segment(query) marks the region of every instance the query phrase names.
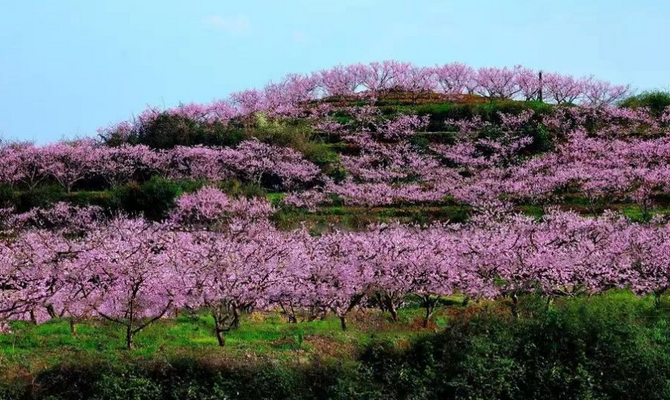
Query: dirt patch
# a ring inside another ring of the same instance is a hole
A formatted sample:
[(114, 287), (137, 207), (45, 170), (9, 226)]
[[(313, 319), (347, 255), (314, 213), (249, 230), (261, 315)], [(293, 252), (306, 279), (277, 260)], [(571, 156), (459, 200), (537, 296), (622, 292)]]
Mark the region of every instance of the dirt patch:
[(341, 358), (343, 357), (350, 358), (356, 355), (356, 347), (351, 344), (343, 343), (334, 339), (322, 336), (312, 335), (304, 337), (303, 345), (309, 347), (311, 353), (324, 357)]

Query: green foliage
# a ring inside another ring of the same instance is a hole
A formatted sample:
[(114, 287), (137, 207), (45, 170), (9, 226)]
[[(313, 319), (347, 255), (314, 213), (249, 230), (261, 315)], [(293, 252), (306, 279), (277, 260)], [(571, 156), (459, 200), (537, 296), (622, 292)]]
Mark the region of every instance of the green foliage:
[(637, 95), (629, 97), (621, 102), (620, 105), (624, 107), (631, 108), (648, 107), (656, 116), (661, 115), (666, 108), (670, 106), (670, 92), (664, 91), (647, 91)]
[(268, 193), (266, 196), (267, 200), (274, 206), (276, 207), (280, 206), (283, 199), (285, 198), (286, 194), (284, 193)]
[(297, 149), (302, 152), (306, 159), (320, 166), (339, 162), (339, 154), (332, 150), (332, 147), (326, 143), (314, 141), (308, 141), (304, 143)]
[[(91, 190), (66, 193), (59, 186), (53, 185), (39, 186), (31, 191), (19, 191), (16, 187), (4, 185), (0, 186), (0, 207), (16, 207), (21, 211), (27, 211), (34, 206), (49, 207), (59, 201), (65, 201), (77, 206), (98, 206), (108, 211), (113, 210), (122, 210), (130, 212), (138, 212), (145, 209), (134, 203), (133, 198), (135, 191), (144, 190), (147, 196), (168, 196), (168, 193), (160, 194), (158, 188), (154, 187), (159, 182), (167, 183), (167, 187), (171, 190), (178, 187), (178, 193), (189, 193), (197, 190), (207, 183), (203, 181), (183, 179), (175, 181), (168, 181), (158, 178), (154, 178), (143, 185), (135, 182), (110, 190), (98, 191)], [(149, 198), (137, 201), (150, 201)]]
[[(485, 121), (500, 122), (499, 113), (513, 114), (517, 115), (526, 110), (532, 110), (537, 114), (545, 114), (550, 112), (554, 106), (550, 104), (539, 102), (530, 102), (507, 100), (484, 102), (470, 103), (432, 103), (415, 106), (400, 106), (391, 108), (395, 113), (416, 114), (420, 116), (429, 115), (430, 121), (427, 132), (438, 132), (445, 131), (447, 127), (445, 121), (449, 119), (470, 119), (476, 116), (480, 117)], [(386, 109), (385, 112), (391, 112)]]
[(111, 191), (80, 191), (78, 192), (72, 192), (66, 195), (67, 201), (76, 206), (99, 206), (106, 210), (113, 209), (115, 206), (113, 200)]
[(251, 136), (270, 144), (292, 148), (302, 153), (306, 159), (321, 166), (339, 162), (339, 157), (329, 144), (326, 143), (313, 132), (310, 122), (306, 120), (295, 119), (287, 120), (270, 120), (259, 114), (256, 118), (256, 125), (251, 132)]
[(429, 151), (430, 141), (426, 136), (427, 135), (412, 135), (409, 139), (410, 145), (411, 143), (413, 147), (422, 152), (426, 152)]
[(300, 228), (303, 224), (309, 228), (315, 233), (330, 230), (333, 226), (350, 230), (358, 230), (374, 223), (387, 223), (396, 221), (404, 223), (429, 224), (438, 221), (449, 221), (455, 223), (460, 223), (468, 220), (471, 211), (469, 207), (454, 205), (450, 198), (445, 198), (443, 205), (434, 205), (422, 207), (413, 205), (366, 208), (365, 207), (334, 205), (320, 207), (318, 211), (313, 213), (298, 209), (287, 208), (279, 210), (272, 218), (274, 223), (281, 229), (293, 229)]
[(199, 363), (186, 359), (176, 359), (169, 362), (115, 366), (103, 363), (88, 366), (85, 370), (73, 364), (57, 370), (47, 371), (39, 376), (36, 383), (42, 390), (38, 395), (24, 398), (60, 400), (91, 399), (171, 400), (272, 399), (378, 399), (378, 394), (365, 385), (362, 374), (354, 374), (351, 368), (336, 364), (311, 363), (305, 366), (292, 366), (283, 364), (267, 364), (251, 361), (244, 365), (237, 363), (216, 366)]
[(266, 197), (266, 191), (260, 184), (253, 182), (245, 182), (235, 179), (228, 179), (218, 183), (217, 187), (232, 197), (245, 197), (249, 198), (256, 197)]
[(118, 209), (131, 214), (137, 214), (141, 213), (146, 217), (153, 220), (159, 220), (165, 218), (174, 205), (176, 199), (182, 192), (181, 187), (175, 182), (155, 176), (148, 181), (141, 184), (134, 182), (121, 186), (112, 190), (111, 197), (111, 203)]
[(219, 123), (205, 124), (194, 121), (184, 117), (167, 113), (162, 113), (154, 119), (140, 125), (139, 129), (126, 138), (114, 132), (104, 137), (105, 142), (111, 146), (117, 146), (127, 141), (133, 144), (143, 144), (156, 149), (167, 149), (179, 146), (205, 145), (212, 146), (233, 146), (244, 140), (244, 134), (242, 130)]
[(203, 180), (183, 179), (178, 180), (174, 181), (179, 187), (183, 193), (191, 193), (196, 191), (209, 183)]
[(531, 128), (527, 127), (524, 128), (524, 133), (533, 138), (533, 142), (528, 149), (532, 154), (539, 153), (548, 152), (554, 148), (554, 143), (550, 136), (550, 135), (545, 126), (539, 124)]
[(38, 207), (44, 208), (49, 206), (56, 202), (64, 200), (66, 196), (64, 189), (60, 185), (50, 184), (35, 187), (32, 190), (22, 191), (19, 197), (17, 207), (17, 211), (22, 212), (26, 212), (33, 208)]
[(9, 185), (0, 185), (0, 208), (12, 208), (17, 206), (19, 202), (21, 196), (21, 192), (14, 187)]
[(309, 121), (299, 119), (279, 120), (269, 119), (259, 113), (256, 117), (256, 123), (251, 133), (252, 136), (263, 142), (270, 143), (280, 146), (289, 146), (295, 148), (310, 140), (312, 135), (312, 130)]
[(479, 312), (472, 318), (454, 320), (444, 333), (421, 339), (406, 351), (384, 344), (373, 345), (362, 356), (362, 362), (373, 367), (373, 376), (389, 389), (388, 398), (414, 398), (429, 399), (452, 398), (492, 399), (666, 399), (670, 394), (670, 335), (667, 318), (655, 314), (648, 299), (640, 300), (629, 294), (617, 293), (607, 296), (563, 302), (550, 310), (535, 305), (532, 316), (517, 320), (492, 310)]
[(347, 176), (347, 172), (345, 168), (341, 164), (337, 163), (333, 163), (322, 167), (322, 170), (324, 174), (332, 179), (336, 183), (341, 183)]

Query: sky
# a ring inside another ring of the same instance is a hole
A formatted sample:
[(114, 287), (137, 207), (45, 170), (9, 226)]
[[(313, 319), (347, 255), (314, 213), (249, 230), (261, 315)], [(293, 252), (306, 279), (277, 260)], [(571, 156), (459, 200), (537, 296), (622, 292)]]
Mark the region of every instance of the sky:
[(265, 1), (184, 0), (0, 0), (0, 137), (45, 143), (61, 139), (95, 135), (97, 128), (130, 118), (150, 106), (172, 107), (181, 103), (213, 101), (241, 89), (258, 88), (289, 73), (306, 73), (342, 64), (393, 59), (429, 66), (457, 61), (476, 67), (517, 65), (575, 75), (590, 75), (641, 90), (670, 89), (670, 52), (667, 47), (670, 0), (410, 0), (269, 0)]

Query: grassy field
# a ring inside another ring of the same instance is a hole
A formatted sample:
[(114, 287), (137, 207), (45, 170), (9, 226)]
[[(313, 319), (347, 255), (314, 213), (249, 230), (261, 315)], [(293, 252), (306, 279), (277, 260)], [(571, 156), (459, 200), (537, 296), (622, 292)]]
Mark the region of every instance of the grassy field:
[(422, 328), (422, 309), (407, 308), (401, 310), (398, 321), (392, 322), (389, 316), (373, 310), (360, 311), (352, 315), (348, 331), (341, 331), (339, 319), (333, 316), (320, 320), (290, 324), (278, 313), (252, 313), (244, 316), (239, 328), (230, 331), (226, 336), (226, 347), (217, 346), (212, 318), (205, 313), (193, 314), (182, 314), (175, 318), (162, 320), (148, 327), (137, 335), (135, 348), (129, 352), (124, 346), (124, 332), (120, 326), (101, 320), (89, 320), (76, 325), (76, 334), (71, 334), (69, 320), (54, 320), (38, 325), (27, 322), (16, 322), (12, 324), (13, 335), (0, 335), (0, 364), (8, 369), (16, 368), (33, 373), (67, 361), (73, 357), (105, 359), (110, 361), (163, 356), (216, 357), (267, 357), (280, 360), (306, 360), (316, 354), (328, 358), (353, 359), (357, 350), (376, 340), (387, 340), (400, 343), (435, 331), (446, 326), (449, 309), (441, 309), (434, 318), (434, 323), (429, 329)]

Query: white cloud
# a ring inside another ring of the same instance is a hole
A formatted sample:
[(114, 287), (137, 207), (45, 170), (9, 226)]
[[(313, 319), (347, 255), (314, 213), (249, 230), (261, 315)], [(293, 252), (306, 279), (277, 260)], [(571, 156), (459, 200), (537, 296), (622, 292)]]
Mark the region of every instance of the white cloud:
[(231, 18), (225, 18), (215, 15), (202, 18), (205, 25), (227, 33), (239, 35), (248, 32), (250, 28), (250, 23), (248, 17), (241, 15), (237, 15)]

